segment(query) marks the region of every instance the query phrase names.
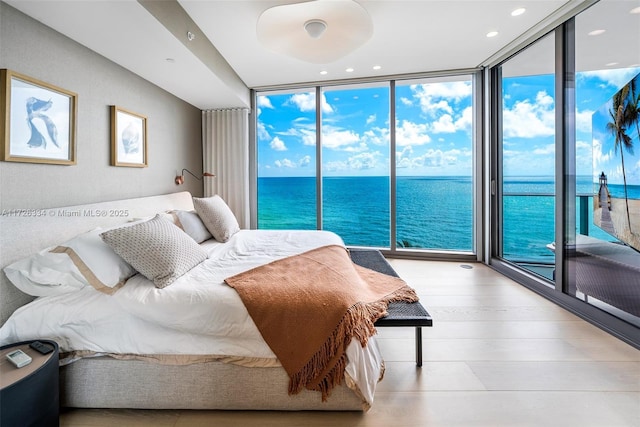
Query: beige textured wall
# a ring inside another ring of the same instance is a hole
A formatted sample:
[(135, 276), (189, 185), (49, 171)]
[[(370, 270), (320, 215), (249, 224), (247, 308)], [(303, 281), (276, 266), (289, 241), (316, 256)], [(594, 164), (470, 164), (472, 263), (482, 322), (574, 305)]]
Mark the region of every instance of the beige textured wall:
[[(202, 183), (188, 176), (185, 185), (178, 187), (173, 182), (176, 171), (185, 168), (197, 173), (202, 170), (201, 125), (201, 111), (185, 102), (61, 34), (23, 14), (5, 3), (0, 2), (0, 66), (74, 92), (78, 94), (77, 138), (77, 165), (67, 166), (6, 162), (0, 162), (0, 210), (64, 206), (169, 193), (186, 190), (197, 196), (202, 195)], [(148, 116), (148, 168), (110, 167), (110, 104)]]

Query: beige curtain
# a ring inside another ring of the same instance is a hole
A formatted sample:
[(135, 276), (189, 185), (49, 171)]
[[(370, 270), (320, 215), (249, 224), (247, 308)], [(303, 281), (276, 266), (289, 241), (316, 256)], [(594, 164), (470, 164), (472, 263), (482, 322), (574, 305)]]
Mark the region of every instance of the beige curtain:
[(215, 174), (215, 178), (205, 179), (204, 192), (205, 196), (219, 195), (229, 206), (237, 218), (241, 228), (249, 228), (250, 224), (249, 181), (249, 134), (248, 109), (227, 109), (223, 110), (215, 110), (203, 111), (202, 116), (203, 151), (203, 170)]

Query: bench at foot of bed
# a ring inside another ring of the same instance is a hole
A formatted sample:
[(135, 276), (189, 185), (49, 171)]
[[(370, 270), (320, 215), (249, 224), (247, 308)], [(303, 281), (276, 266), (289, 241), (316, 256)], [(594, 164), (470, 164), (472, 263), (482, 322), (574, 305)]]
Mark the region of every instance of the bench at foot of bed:
[[(380, 319), (375, 323), (375, 327), (415, 327), (416, 366), (422, 367), (422, 327), (432, 327), (432, 317), (420, 302), (409, 303), (401, 302), (397, 302), (389, 304), (388, 311), (388, 316)], [(351, 258), (353, 262), (361, 266), (392, 276), (399, 277), (395, 271), (378, 250), (362, 249), (350, 249)]]

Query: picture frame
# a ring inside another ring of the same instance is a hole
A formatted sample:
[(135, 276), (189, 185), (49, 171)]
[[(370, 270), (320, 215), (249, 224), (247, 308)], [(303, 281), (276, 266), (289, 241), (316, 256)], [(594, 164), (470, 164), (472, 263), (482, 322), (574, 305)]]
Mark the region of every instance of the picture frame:
[(0, 69), (0, 127), (3, 131), (0, 137), (0, 161), (69, 165), (76, 165), (77, 94), (70, 91), (8, 69)]
[(113, 105), (111, 109), (111, 166), (134, 167), (148, 167), (147, 123), (147, 117), (123, 108)]

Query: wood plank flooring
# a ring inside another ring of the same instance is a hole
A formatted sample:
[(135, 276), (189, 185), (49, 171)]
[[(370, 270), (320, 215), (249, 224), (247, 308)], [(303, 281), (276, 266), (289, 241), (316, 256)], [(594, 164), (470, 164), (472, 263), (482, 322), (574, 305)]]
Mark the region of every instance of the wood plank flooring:
[(433, 328), (423, 328), (424, 365), (419, 369), (414, 364), (414, 328), (380, 328), (378, 342), (387, 364), (386, 378), (379, 384), (372, 409), (366, 413), (274, 412), (76, 409), (62, 411), (61, 426), (74, 427), (97, 426), (173, 426), (177, 427), (220, 426), (356, 426), (360, 427), (473, 426), (518, 426), (607, 427), (640, 425), (640, 351), (622, 342), (481, 264), (472, 264), (473, 269), (466, 269), (456, 262), (422, 261), (391, 259), (390, 263), (402, 278), (415, 288), (434, 320)]

